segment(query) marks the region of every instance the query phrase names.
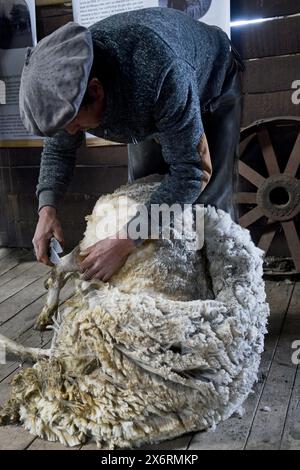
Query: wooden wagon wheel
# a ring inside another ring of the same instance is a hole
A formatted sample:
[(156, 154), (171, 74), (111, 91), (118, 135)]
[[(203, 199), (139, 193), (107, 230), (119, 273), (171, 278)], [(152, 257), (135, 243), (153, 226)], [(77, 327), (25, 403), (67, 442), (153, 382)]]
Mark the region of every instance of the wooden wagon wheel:
[(259, 247), (264, 250), (267, 254), (271, 251), (275, 236), (278, 232), (282, 232), (295, 269), (292, 273), (300, 273), (300, 241), (299, 236), (300, 218), (300, 122), (296, 119), (278, 119), (258, 123), (244, 130), (241, 136), (241, 147), (239, 168), (240, 178), (240, 191), (237, 195), (237, 203), (239, 204), (240, 224), (251, 231), (256, 223), (256, 241)]

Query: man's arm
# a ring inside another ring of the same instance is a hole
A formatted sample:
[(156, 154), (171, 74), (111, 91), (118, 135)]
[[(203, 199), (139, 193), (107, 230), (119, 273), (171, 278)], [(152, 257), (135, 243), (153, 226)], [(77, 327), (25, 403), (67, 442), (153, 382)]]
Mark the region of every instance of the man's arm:
[(73, 175), (76, 161), (76, 151), (81, 145), (84, 139), (84, 132), (79, 132), (75, 135), (69, 135), (66, 130), (61, 130), (53, 137), (45, 139), (43, 152), (42, 153), (39, 177), (36, 193), (39, 200), (39, 210), (45, 206), (52, 206), (56, 208), (60, 200), (66, 191)]
[(198, 150), (198, 146), (204, 131), (201, 117), (200, 102), (195, 70), (185, 61), (178, 59), (171, 64), (169, 68), (163, 72), (158, 85), (158, 94), (154, 112), (155, 121), (159, 134), (158, 138), (162, 147), (162, 153), (165, 160), (170, 166), (169, 174), (164, 179), (159, 188), (151, 197), (150, 204), (194, 203), (198, 198), (201, 192), (201, 183), (203, 174), (201, 160)]
[[(162, 72), (157, 89), (157, 98), (154, 111), (154, 116), (164, 159), (170, 165), (169, 174), (165, 176), (157, 191), (153, 193), (151, 198), (146, 204), (150, 216), (151, 204), (191, 204), (196, 201), (204, 188), (204, 179), (207, 179), (207, 171), (199, 153), (201, 137), (205, 136), (201, 116), (200, 101), (195, 72), (191, 66), (181, 59), (177, 59), (167, 68)], [(136, 245), (142, 242), (137, 240)]]
[(37, 260), (47, 265), (51, 265), (48, 254), (49, 241), (53, 235), (62, 245), (64, 242), (63, 232), (58, 218), (56, 209), (59, 201), (65, 192), (74, 172), (76, 157), (76, 150), (81, 144), (85, 135), (81, 132), (73, 136), (64, 131), (60, 131), (52, 138), (45, 139), (44, 147), (42, 156), (39, 179), (36, 194), (39, 199), (39, 219), (32, 242), (33, 242)]

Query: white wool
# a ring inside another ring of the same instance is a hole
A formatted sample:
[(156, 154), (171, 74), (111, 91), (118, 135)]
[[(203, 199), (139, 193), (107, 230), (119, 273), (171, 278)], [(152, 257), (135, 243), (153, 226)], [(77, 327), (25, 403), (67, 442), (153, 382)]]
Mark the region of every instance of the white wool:
[[(61, 321), (55, 328), (51, 359), (37, 362), (33, 369), (23, 371), (13, 388), (13, 401), (19, 404), (20, 419), (33, 434), (68, 445), (75, 445), (91, 436), (102, 448), (131, 447), (172, 438), (187, 432), (213, 428), (221, 421), (240, 411), (256, 380), (263, 346), (269, 312), (262, 277), (263, 252), (254, 246), (248, 231), (235, 224), (225, 212), (209, 207), (205, 209), (205, 245), (201, 251), (192, 250), (195, 234), (186, 230), (184, 240), (149, 241), (132, 253), (119, 273), (107, 284), (97, 281), (86, 282), (77, 277), (75, 297), (60, 311)], [(97, 241), (96, 226), (105, 217), (102, 204), (116, 205), (119, 197), (128, 197), (132, 203), (144, 203), (159, 184), (145, 180), (121, 188), (111, 195), (100, 198), (88, 220), (87, 229), (80, 248), (85, 248)], [(25, 401), (21, 391), (24, 384), (31, 387), (32, 392)]]

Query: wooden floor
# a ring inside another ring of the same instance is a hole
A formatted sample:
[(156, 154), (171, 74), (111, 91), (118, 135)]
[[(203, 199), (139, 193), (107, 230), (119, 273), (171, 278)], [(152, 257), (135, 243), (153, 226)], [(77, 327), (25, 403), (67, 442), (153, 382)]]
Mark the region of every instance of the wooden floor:
[[(231, 450), (246, 449), (300, 449), (300, 367), (292, 364), (292, 343), (300, 338), (300, 283), (267, 281), (267, 293), (271, 308), (269, 331), (262, 360), (259, 381), (246, 403), (243, 417), (236, 416), (221, 424), (215, 432), (201, 433), (186, 436), (157, 446), (147, 447), (147, 449), (190, 449), (227, 449)], [(46, 346), (50, 339), (50, 332), (40, 334), (32, 329), (35, 318), (40, 311), (45, 301), (44, 281), (47, 277), (49, 269), (37, 263), (28, 251), (0, 248), (0, 333), (17, 340), (27, 346)], [(43, 449), (65, 449), (59, 444), (46, 442), (34, 437), (19, 426), (0, 427), (0, 449), (30, 450)], [(8, 363), (0, 366), (0, 403), (4, 402), (8, 395), (10, 381), (21, 365), (11, 359)], [(80, 447), (84, 449), (95, 450), (94, 443)], [(69, 289), (64, 295), (64, 300), (71, 294)]]

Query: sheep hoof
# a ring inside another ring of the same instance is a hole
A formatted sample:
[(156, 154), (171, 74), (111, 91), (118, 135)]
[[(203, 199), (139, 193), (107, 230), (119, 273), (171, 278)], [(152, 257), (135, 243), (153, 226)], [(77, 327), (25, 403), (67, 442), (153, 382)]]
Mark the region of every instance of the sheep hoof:
[(19, 420), (19, 415), (17, 412), (13, 413), (11, 412), (7, 412), (3, 410), (3, 411), (0, 412), (0, 427), (2, 426), (6, 426), (8, 425), (17, 423)]
[(38, 318), (33, 328), (37, 331), (46, 331), (48, 326), (53, 325), (53, 320), (48, 318), (43, 319)]
[(43, 310), (37, 319), (34, 326), (34, 330), (40, 331), (44, 331), (48, 328), (47, 327), (53, 324), (53, 316), (50, 311), (45, 311)]

